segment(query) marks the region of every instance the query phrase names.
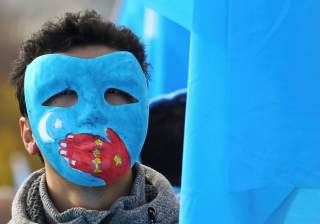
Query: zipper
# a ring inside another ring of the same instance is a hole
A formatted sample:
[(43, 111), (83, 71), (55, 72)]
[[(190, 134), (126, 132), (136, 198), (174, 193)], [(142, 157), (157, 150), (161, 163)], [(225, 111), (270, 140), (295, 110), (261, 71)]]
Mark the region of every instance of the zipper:
[(148, 210), (148, 215), (150, 223), (151, 224), (155, 224), (156, 222), (156, 212), (155, 208), (151, 207), (149, 207)]

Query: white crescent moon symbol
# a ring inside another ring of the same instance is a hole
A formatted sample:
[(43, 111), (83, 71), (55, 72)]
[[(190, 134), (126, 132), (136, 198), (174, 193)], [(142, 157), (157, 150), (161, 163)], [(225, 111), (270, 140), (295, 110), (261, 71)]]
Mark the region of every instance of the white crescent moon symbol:
[(49, 117), (52, 113), (53, 112), (50, 112), (48, 113), (42, 118), (41, 119), (38, 126), (38, 129), (40, 137), (43, 141), (48, 143), (49, 142), (54, 142), (54, 139), (51, 137), (49, 135), (47, 131), (46, 124), (47, 126), (47, 121)]

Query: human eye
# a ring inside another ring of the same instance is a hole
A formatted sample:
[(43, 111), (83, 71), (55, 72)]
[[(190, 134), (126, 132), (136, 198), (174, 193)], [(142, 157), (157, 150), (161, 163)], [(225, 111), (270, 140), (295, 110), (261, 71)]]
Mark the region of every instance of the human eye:
[(67, 89), (63, 91), (56, 94), (52, 96), (48, 99), (41, 105), (45, 106), (62, 107), (70, 107), (74, 105), (77, 101), (78, 97), (76, 92), (73, 90)]
[(128, 93), (118, 89), (114, 88), (110, 88), (105, 91), (104, 97), (107, 102), (112, 105), (119, 105), (130, 104), (138, 102), (138, 100), (134, 97)]

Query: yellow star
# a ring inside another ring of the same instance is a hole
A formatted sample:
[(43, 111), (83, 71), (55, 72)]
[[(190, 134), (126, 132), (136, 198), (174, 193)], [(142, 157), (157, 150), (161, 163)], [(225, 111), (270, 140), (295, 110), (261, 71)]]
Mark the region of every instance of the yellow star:
[(115, 166), (116, 165), (117, 166), (121, 165), (122, 161), (121, 157), (117, 155), (114, 157)]
[(100, 167), (96, 167), (94, 171), (94, 173), (101, 173), (102, 171), (102, 170), (98, 168)]
[(93, 153), (95, 157), (96, 155), (96, 157), (99, 156), (101, 153), (101, 151), (97, 149), (95, 149)]
[(101, 164), (101, 159), (99, 158), (95, 158), (95, 159), (91, 161), (95, 164)]
[(97, 146), (101, 146), (103, 144), (102, 140), (98, 139), (96, 139), (95, 143)]

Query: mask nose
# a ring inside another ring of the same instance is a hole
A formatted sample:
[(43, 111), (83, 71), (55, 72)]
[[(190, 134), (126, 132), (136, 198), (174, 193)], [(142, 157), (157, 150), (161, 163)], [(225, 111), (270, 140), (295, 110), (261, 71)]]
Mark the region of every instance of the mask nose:
[(79, 125), (89, 127), (89, 128), (106, 123), (108, 120), (107, 115), (107, 111), (99, 106), (101, 105), (91, 104), (86, 104), (86, 105), (82, 107), (79, 113), (78, 118), (78, 123)]

